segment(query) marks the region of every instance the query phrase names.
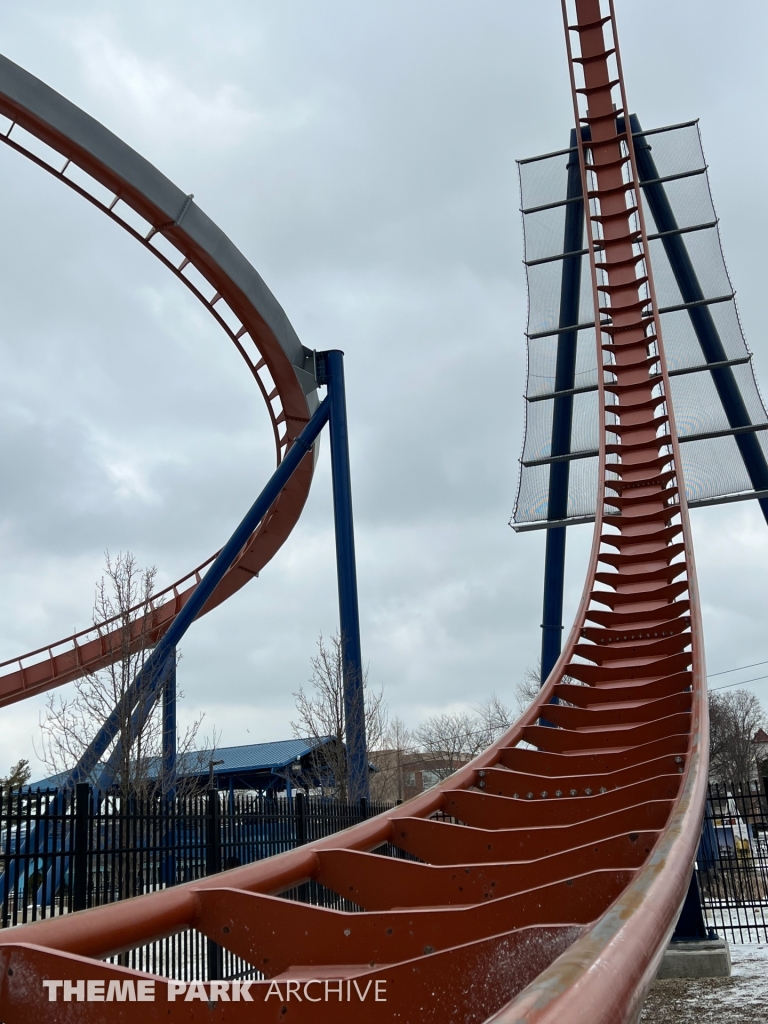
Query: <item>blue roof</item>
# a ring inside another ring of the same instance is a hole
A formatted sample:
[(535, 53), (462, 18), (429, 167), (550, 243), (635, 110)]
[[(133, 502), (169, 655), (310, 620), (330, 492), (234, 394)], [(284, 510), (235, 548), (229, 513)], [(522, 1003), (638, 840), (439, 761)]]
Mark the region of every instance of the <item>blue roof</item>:
[(208, 763), (211, 757), (224, 762), (214, 767), (214, 774), (227, 774), (234, 771), (246, 772), (251, 771), (264, 771), (283, 768), (307, 755), (317, 746), (327, 742), (331, 738), (327, 737), (321, 740), (319, 744), (301, 739), (294, 739), (220, 748), (210, 751), (202, 751), (191, 754), (196, 763), (202, 762), (206, 773), (208, 769)]
[[(190, 775), (207, 776), (209, 771), (209, 761), (213, 759), (224, 763), (214, 766), (214, 775), (225, 775), (235, 772), (268, 772), (281, 769), (306, 756), (317, 746), (330, 741), (331, 737), (323, 737), (319, 743), (303, 739), (292, 739), (190, 752), (186, 758), (180, 757), (177, 767), (180, 776), (185, 772), (184, 760), (187, 760), (187, 771)], [(65, 780), (66, 772), (28, 784), (30, 789), (58, 788)], [(95, 783), (104, 765), (100, 763), (91, 774), (91, 783)]]

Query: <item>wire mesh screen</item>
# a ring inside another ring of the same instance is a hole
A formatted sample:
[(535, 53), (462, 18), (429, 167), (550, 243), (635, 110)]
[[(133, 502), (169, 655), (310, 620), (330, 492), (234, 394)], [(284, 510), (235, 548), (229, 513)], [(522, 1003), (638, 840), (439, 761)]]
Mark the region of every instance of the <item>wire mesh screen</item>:
[[(758, 389), (723, 255), (697, 122), (644, 131), (633, 118), (632, 126), (675, 416), (682, 444), (681, 458), (687, 496), (691, 505), (768, 492), (768, 417)], [(570, 149), (518, 162), (529, 300), (527, 332), (528, 358), (525, 435), (513, 525), (532, 526), (593, 518), (596, 510), (598, 458), (598, 364), (590, 272), (577, 152), (574, 144)], [(554, 466), (567, 465), (567, 509), (552, 510), (550, 483)]]

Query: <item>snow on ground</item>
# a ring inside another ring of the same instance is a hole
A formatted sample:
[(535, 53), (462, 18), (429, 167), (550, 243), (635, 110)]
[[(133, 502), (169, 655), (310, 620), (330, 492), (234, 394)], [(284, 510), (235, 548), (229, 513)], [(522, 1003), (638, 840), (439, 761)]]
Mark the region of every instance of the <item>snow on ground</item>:
[(650, 992), (641, 1017), (641, 1024), (742, 1024), (765, 1023), (768, 1019), (768, 943), (733, 943), (730, 947), (732, 963), (732, 977), (725, 979), (672, 979), (655, 982)]
[(768, 931), (768, 903), (761, 903), (734, 905), (733, 901), (713, 901), (707, 900), (704, 904), (704, 914), (707, 926), (715, 931), (717, 935), (733, 944), (753, 943), (765, 938)]

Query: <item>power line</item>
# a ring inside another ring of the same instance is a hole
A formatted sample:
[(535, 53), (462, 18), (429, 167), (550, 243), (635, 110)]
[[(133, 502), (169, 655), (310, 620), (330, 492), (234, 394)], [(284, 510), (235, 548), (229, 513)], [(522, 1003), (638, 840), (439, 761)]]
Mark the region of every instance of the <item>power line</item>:
[[(768, 674), (760, 677), (754, 677), (750, 679), (712, 688), (709, 688), (709, 692), (712, 692), (728, 688), (738, 687), (756, 681), (768, 679)], [(729, 670), (733, 672), (737, 670)], [(721, 675), (725, 673), (717, 673)]]
[[(746, 669), (756, 669), (760, 665), (768, 665), (768, 662), (753, 662), (752, 665), (743, 665), (736, 669), (725, 669), (721, 672), (712, 672), (706, 677), (709, 679), (713, 679), (717, 676), (726, 676), (732, 672), (742, 672)], [(763, 679), (766, 677), (762, 676), (759, 678)]]

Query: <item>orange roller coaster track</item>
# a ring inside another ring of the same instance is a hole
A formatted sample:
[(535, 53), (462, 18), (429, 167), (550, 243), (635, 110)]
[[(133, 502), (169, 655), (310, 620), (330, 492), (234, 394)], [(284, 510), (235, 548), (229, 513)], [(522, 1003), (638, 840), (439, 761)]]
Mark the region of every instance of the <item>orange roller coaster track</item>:
[[(0, 141), (28, 158), (93, 204), (138, 241), (181, 280), (203, 304), (237, 348), (259, 388), (271, 420), (278, 465), (318, 404), (313, 353), (301, 344), (285, 314), (254, 268), (193, 200), (111, 132), (26, 71), (0, 55), (0, 114), (7, 118), (8, 128), (0, 134)], [(111, 663), (120, 647), (120, 630), (107, 621), (0, 664), (0, 707), (52, 689)], [(204, 608), (207, 613), (256, 576), (286, 541), (302, 512), (312, 481), (314, 458), (308, 454)], [(143, 614), (136, 615), (132, 626), (139, 645), (162, 637), (214, 560), (215, 555), (154, 596), (148, 623)]]
[[(700, 616), (688, 517), (631, 136), (621, 129), (628, 116), (612, 7), (595, 0), (576, 0), (574, 9), (564, 2), (576, 120), (590, 129), (589, 142), (579, 142), (595, 305), (599, 311), (598, 362), (602, 363), (600, 477), (602, 491), (585, 589), (566, 647), (535, 703), (502, 739), (441, 785), (398, 808), (337, 835), (246, 867), (125, 902), (17, 928), (0, 937), (0, 1015), (6, 1024), (115, 1021), (386, 1022), (601, 1024), (636, 1020), (686, 895), (698, 841), (707, 775), (707, 714)], [(195, 999), (184, 999), (183, 985), (104, 962), (105, 958), (186, 929), (196, 929), (253, 965), (263, 978), (242, 987), (211, 981)], [(353, 901), (361, 911), (348, 913), (295, 902), (280, 895), (311, 879)], [(144, 991), (146, 1002), (78, 1002), (78, 981), (93, 983), (93, 992)], [(384, 856), (385, 843), (406, 856)]]

